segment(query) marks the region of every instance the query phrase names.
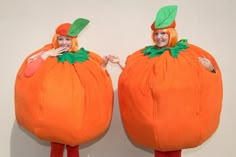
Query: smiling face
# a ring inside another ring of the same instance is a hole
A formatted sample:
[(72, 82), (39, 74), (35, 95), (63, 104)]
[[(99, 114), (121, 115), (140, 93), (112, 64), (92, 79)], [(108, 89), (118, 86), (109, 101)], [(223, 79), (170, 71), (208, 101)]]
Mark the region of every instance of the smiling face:
[(59, 47), (63, 47), (67, 49), (67, 51), (71, 48), (72, 42), (71, 38), (66, 36), (58, 36), (57, 40)]
[(155, 43), (157, 47), (161, 48), (167, 46), (169, 42), (169, 35), (167, 34), (168, 33), (162, 30), (158, 30), (155, 32), (154, 39)]

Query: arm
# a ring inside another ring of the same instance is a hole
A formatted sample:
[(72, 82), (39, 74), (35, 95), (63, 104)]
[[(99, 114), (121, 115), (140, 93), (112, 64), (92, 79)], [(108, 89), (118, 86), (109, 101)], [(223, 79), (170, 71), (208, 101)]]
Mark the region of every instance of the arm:
[(213, 73), (216, 73), (215, 69), (213, 65), (210, 60), (205, 57), (198, 57), (199, 60), (202, 65), (209, 71)]
[(27, 66), (24, 72), (24, 76), (26, 77), (30, 77), (36, 72), (43, 62), (43, 58), (40, 56), (37, 57), (29, 61), (28, 62)]
[(40, 52), (32, 56), (28, 59), (28, 63), (26, 68), (24, 72), (25, 77), (30, 77), (34, 75), (34, 74), (39, 68), (42, 64), (44, 60), (46, 60), (49, 56), (53, 56), (51, 57), (62, 55), (60, 54), (66, 50), (63, 48), (58, 48), (56, 49), (51, 49), (47, 51)]

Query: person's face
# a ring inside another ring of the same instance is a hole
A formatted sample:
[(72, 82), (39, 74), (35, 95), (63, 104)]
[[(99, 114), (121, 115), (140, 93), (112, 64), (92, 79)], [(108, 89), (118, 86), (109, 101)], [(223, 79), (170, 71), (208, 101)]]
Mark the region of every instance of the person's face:
[(59, 47), (63, 47), (67, 49), (68, 51), (71, 47), (71, 44), (72, 42), (70, 37), (63, 36), (59, 36), (57, 40), (58, 40), (58, 43)]
[(155, 37), (155, 42), (156, 46), (160, 48), (163, 47), (167, 46), (167, 45), (169, 41), (169, 35), (165, 32), (163, 30), (159, 30), (155, 32), (155, 36), (154, 39)]

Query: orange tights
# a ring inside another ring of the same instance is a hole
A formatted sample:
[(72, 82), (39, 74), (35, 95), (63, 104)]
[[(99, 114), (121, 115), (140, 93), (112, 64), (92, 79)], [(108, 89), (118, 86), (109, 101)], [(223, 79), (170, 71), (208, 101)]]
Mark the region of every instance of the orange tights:
[[(65, 144), (55, 143), (56, 142), (51, 142), (51, 150), (50, 157), (63, 157), (63, 155)], [(66, 145), (67, 153), (67, 157), (79, 157), (79, 149), (78, 151), (79, 146), (78, 145), (76, 146), (72, 146)]]
[(181, 150), (173, 151), (162, 152), (160, 151), (155, 150), (155, 157), (181, 157)]

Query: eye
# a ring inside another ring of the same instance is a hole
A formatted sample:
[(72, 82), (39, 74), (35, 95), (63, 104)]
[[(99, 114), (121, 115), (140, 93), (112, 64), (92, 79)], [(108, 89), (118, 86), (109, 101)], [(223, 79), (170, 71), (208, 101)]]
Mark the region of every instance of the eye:
[(159, 33), (160, 32), (156, 32), (155, 35), (157, 36)]
[(59, 37), (58, 40), (58, 41), (62, 41), (64, 39)]
[(165, 35), (167, 33), (165, 32), (160, 32), (161, 35)]

